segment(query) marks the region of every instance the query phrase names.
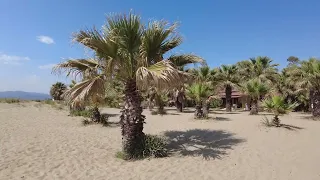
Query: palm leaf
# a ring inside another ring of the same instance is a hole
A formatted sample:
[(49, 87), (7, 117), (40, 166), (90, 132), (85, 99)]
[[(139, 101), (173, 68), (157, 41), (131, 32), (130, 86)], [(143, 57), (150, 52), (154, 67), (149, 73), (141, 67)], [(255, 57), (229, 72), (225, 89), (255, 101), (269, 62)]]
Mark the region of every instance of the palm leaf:
[(204, 59), (198, 56), (190, 54), (184, 54), (180, 55), (172, 55), (167, 59), (172, 62), (175, 67), (183, 67), (189, 64), (198, 64), (198, 63), (202, 65), (206, 65), (206, 63)]
[(149, 67), (141, 67), (137, 70), (136, 75), (137, 84), (140, 88), (145, 89), (150, 86), (156, 87), (159, 89), (157, 90), (167, 89), (171, 87), (176, 87), (183, 84), (184, 80), (185, 79), (190, 75), (186, 73), (178, 70), (172, 66), (172, 64), (168, 61), (161, 61)]
[(168, 27), (168, 23), (164, 21), (154, 21), (149, 23), (148, 27), (144, 32), (142, 38), (142, 43), (140, 47), (140, 54), (144, 60), (145, 59), (148, 63), (149, 64), (153, 64), (162, 60), (163, 59), (162, 55), (178, 46), (182, 43), (182, 39), (180, 35), (174, 34), (176, 29), (176, 24), (174, 24)]
[(54, 74), (60, 74), (65, 73), (68, 75), (66, 76), (72, 75), (75, 77), (77, 77), (79, 75), (83, 76), (87, 73), (88, 74), (95, 72), (96, 74), (98, 70), (102, 68), (102, 65), (99, 64), (99, 61), (92, 59), (70, 59), (72, 60), (68, 60), (62, 63), (60, 63), (53, 67), (52, 72)]
[(96, 77), (85, 80), (75, 85), (70, 89), (63, 94), (64, 98), (66, 99), (69, 104), (73, 105), (74, 103), (86, 101), (91, 100), (89, 99), (99, 95), (103, 95), (105, 91), (105, 81), (103, 77), (101, 76), (96, 76)]

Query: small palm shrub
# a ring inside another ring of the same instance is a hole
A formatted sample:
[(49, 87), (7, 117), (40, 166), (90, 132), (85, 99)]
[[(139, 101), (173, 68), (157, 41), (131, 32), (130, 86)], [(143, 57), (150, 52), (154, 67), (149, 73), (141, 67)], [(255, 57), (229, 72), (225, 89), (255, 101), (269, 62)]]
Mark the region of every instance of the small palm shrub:
[(135, 155), (130, 157), (123, 152), (117, 152), (115, 157), (126, 160), (133, 159), (141, 159), (151, 157), (155, 158), (166, 157), (168, 154), (167, 146), (167, 142), (166, 139), (160, 136), (154, 135), (145, 135), (144, 139), (143, 144), (141, 147), (142, 149), (141, 151), (143, 152), (142, 155), (138, 153), (134, 154)]
[(87, 125), (95, 123), (99, 123), (105, 125), (103, 126), (107, 126), (108, 124), (108, 116), (106, 115), (102, 115), (97, 107), (93, 107), (93, 108), (82, 110), (74, 110), (70, 111), (70, 115), (73, 116), (81, 116), (86, 118), (82, 121), (83, 126), (84, 125)]
[(104, 115), (101, 115), (100, 120), (98, 121), (94, 121), (91, 119), (85, 118), (82, 120), (82, 124), (85, 126), (93, 124), (98, 124), (98, 123), (103, 125), (104, 126), (108, 126), (109, 124), (108, 120), (108, 116)]
[(205, 104), (210, 92), (210, 89), (208, 85), (201, 83), (193, 83), (192, 85), (187, 88), (187, 96), (191, 99), (195, 100), (196, 104), (195, 108), (194, 119), (201, 119), (206, 118), (208, 117), (207, 113), (204, 113), (203, 109), (202, 109), (204, 105), (206, 107), (207, 105)]
[(62, 100), (63, 98), (62, 99), (62, 94), (67, 90), (67, 86), (64, 83), (58, 82), (56, 83), (51, 86), (50, 93), (51, 97), (55, 100)]
[(298, 104), (296, 103), (291, 103), (293, 104), (287, 103), (285, 103), (285, 99), (283, 97), (277, 96), (273, 96), (273, 97), (265, 99), (262, 104), (264, 108), (265, 108), (270, 111), (273, 112), (274, 116), (272, 123), (274, 126), (279, 127), (281, 126), (280, 122), (279, 115), (284, 114), (286, 114), (293, 110), (294, 108), (298, 106)]
[(145, 157), (155, 157), (155, 158), (159, 157), (163, 157), (167, 156), (167, 148), (166, 150), (167, 143), (165, 139), (159, 136), (153, 135), (146, 135), (145, 140), (145, 144), (143, 153)]

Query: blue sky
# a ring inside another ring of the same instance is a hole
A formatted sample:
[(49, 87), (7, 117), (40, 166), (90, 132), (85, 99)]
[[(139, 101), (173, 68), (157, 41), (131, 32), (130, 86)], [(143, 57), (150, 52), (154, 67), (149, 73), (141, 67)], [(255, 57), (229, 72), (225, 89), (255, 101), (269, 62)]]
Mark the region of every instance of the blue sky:
[(132, 9), (146, 21), (150, 19), (164, 19), (171, 22), (176, 21), (180, 22), (179, 32), (184, 36), (184, 43), (174, 52), (183, 53), (190, 52), (201, 56), (206, 59), (210, 66), (218, 66), (222, 64), (230, 64), (259, 55), (267, 55), (284, 68), (288, 56), (292, 55), (305, 59), (311, 56), (319, 57), (320, 51), (320, 16), (319, 12), (320, 2), (316, 0), (264, 0), (200, 0), (196, 1), (168, 0), (157, 1), (121, 0), (99, 0), (93, 1), (85, 0), (56, 0), (52, 1), (36, 0), (0, 0), (0, 91), (9, 90), (19, 90), (48, 93), (51, 84), (57, 81), (69, 82), (68, 78), (51, 75), (51, 66), (67, 58), (80, 58), (88, 56), (83, 47), (71, 43), (71, 34), (86, 27), (101, 27), (105, 21), (106, 15), (113, 12), (117, 13), (122, 12), (127, 13)]

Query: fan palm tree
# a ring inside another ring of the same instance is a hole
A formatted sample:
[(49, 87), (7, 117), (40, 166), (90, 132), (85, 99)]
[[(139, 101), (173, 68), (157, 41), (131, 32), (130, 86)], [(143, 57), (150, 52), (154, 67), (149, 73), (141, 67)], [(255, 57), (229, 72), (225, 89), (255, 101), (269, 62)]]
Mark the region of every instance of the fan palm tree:
[(290, 81), (289, 76), (287, 72), (287, 68), (284, 68), (279, 76), (278, 80), (274, 83), (273, 84), (273, 90), (274, 90), (276, 94), (280, 95), (285, 98), (286, 101), (289, 102), (295, 100), (295, 98), (297, 95), (297, 93), (294, 82)]
[(239, 77), (238, 73), (238, 69), (236, 65), (222, 65), (218, 70), (216, 76), (217, 82), (218, 80), (218, 86), (223, 87), (225, 91), (226, 101), (226, 110), (227, 112), (231, 112), (232, 102), (232, 89), (235, 87), (239, 87), (240, 78)]
[(206, 100), (209, 96), (210, 94), (210, 90), (209, 86), (203, 83), (194, 83), (186, 89), (187, 96), (192, 99), (195, 100), (196, 104), (195, 112), (194, 117), (196, 119), (200, 118), (207, 117), (207, 114), (204, 114), (202, 107), (205, 106), (204, 108), (206, 108)]
[(210, 107), (209, 104), (213, 98), (213, 97), (217, 98), (214, 96), (213, 95), (217, 81), (215, 80), (217, 71), (216, 69), (210, 69), (210, 67), (206, 65), (201, 67), (195, 69), (195, 68), (190, 69), (189, 68), (187, 72), (191, 73), (193, 76), (193, 82), (191, 83), (200, 83), (204, 84), (208, 87), (211, 94), (212, 98), (207, 101), (207, 102), (208, 103), (203, 105), (207, 107), (203, 111), (208, 112)]
[(216, 72), (213, 68), (213, 70), (210, 69), (210, 67), (205, 65), (205, 66), (200, 67), (196, 69), (195, 68), (189, 69), (186, 71), (193, 75), (193, 81), (199, 82), (200, 83), (204, 83), (208, 85), (209, 86), (213, 86), (215, 76)]
[(280, 127), (280, 120), (278, 116), (282, 114), (286, 114), (294, 109), (299, 104), (295, 103), (287, 103), (285, 102), (285, 98), (280, 96), (273, 96), (272, 98), (268, 98), (263, 101), (263, 107), (273, 112), (274, 114), (273, 123), (276, 127)]
[(240, 77), (244, 78), (241, 80), (246, 81), (254, 78), (258, 78), (260, 79), (264, 82), (276, 82), (278, 77), (277, 68), (278, 65), (279, 67), (279, 64), (272, 64), (273, 60), (272, 61), (269, 57), (263, 56), (259, 56), (255, 58), (250, 58), (250, 60), (241, 61), (237, 63), (238, 68)]
[[(185, 66), (186, 66), (190, 64), (195, 64), (199, 63), (203, 65), (205, 62), (203, 59), (197, 56), (193, 55), (184, 54), (182, 55), (172, 55), (167, 59), (172, 63), (174, 67), (181, 71), (183, 71)], [(160, 91), (153, 87), (152, 86), (149, 96), (149, 104), (152, 104), (153, 100), (156, 100), (155, 103), (158, 107), (158, 113), (160, 114), (164, 113), (164, 97), (166, 100), (168, 95), (163, 95), (163, 91)], [(185, 97), (184, 92), (184, 88), (185, 86), (186, 85), (182, 84), (173, 90), (175, 90), (175, 103), (178, 111), (182, 113), (183, 104)], [(184, 83), (188, 82), (192, 80), (192, 78), (190, 78), (182, 80)], [(165, 94), (169, 93), (165, 92)]]
[(263, 95), (267, 94), (268, 90), (269, 90), (268, 86), (264, 83), (262, 83), (260, 79), (256, 78), (257, 79), (253, 79), (243, 84), (242, 89), (242, 91), (248, 95), (252, 100), (252, 104), (250, 113), (251, 115), (258, 114), (258, 102)]
[(299, 66), (295, 68), (291, 69), (290, 74), (291, 81), (295, 82), (299, 91), (309, 91), (310, 95), (309, 96), (311, 101), (312, 113), (314, 117), (320, 117), (320, 60), (315, 58), (311, 58), (307, 61), (301, 61), (300, 66)]
[[(185, 70), (185, 67), (190, 64), (199, 64), (204, 65), (205, 68), (206, 66), (206, 61), (198, 57), (194, 57), (194, 55), (186, 55), (184, 56), (172, 56), (169, 58), (176, 68), (182, 71), (184, 70), (188, 72), (195, 72), (190, 69)], [(183, 110), (185, 98), (185, 88), (186, 84), (183, 84), (178, 87), (174, 89), (173, 95), (176, 107), (178, 112), (182, 112)], [(189, 83), (195, 79), (191, 78), (186, 81), (183, 82), (185, 83)]]
[[(82, 74), (88, 71), (96, 72), (96, 74), (85, 79), (64, 94), (71, 103), (77, 100), (84, 100), (89, 99), (105, 92), (105, 83), (109, 81), (118, 80), (124, 84), (124, 103), (120, 118), (123, 140), (123, 151), (127, 158), (133, 158), (140, 157), (143, 155), (144, 141), (145, 136), (143, 132), (143, 125), (146, 117), (142, 113), (141, 100), (142, 100), (139, 89), (147, 89), (147, 87), (154, 87), (160, 90), (169, 88), (180, 85), (187, 76), (185, 72), (180, 71), (174, 67), (172, 61), (163, 59), (163, 55), (167, 52), (178, 46), (182, 43), (182, 39), (176, 32), (176, 24), (170, 25), (163, 21), (152, 21), (146, 26), (143, 25), (139, 16), (130, 13), (129, 15), (112, 15), (107, 18), (107, 22), (101, 31), (95, 29), (80, 31), (74, 35), (74, 40), (94, 51), (95, 59), (77, 60), (69, 60), (59, 64), (54, 69), (54, 73), (58, 70), (67, 70), (68, 73)], [(183, 57), (176, 56), (172, 59), (183, 59)]]
[(66, 85), (64, 83), (60, 82), (57, 82), (51, 86), (50, 93), (51, 97), (55, 100), (62, 100), (63, 98), (62, 96), (63, 94), (67, 89)]

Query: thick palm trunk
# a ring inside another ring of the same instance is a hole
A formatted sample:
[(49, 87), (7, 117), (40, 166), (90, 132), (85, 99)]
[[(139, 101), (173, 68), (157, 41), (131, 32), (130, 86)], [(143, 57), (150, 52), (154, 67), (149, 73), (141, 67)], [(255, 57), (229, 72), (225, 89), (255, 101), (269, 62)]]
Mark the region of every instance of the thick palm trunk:
[(314, 92), (311, 88), (309, 91), (309, 100), (310, 98), (309, 103), (309, 112), (313, 112), (314, 98), (315, 90)]
[(203, 117), (207, 118), (208, 116), (209, 110), (209, 106), (207, 102), (205, 101), (203, 104)]
[(124, 101), (124, 106), (121, 112), (120, 121), (122, 132), (122, 139), (123, 151), (128, 158), (132, 158), (139, 157), (143, 154), (144, 138), (145, 136), (143, 132), (143, 127), (145, 116), (141, 114), (143, 110), (141, 106), (141, 102), (142, 98), (136, 88), (136, 80), (128, 80), (125, 85), (124, 96), (125, 94)]
[(312, 113), (314, 117), (320, 118), (320, 90), (317, 90), (313, 92), (313, 109)]
[(175, 101), (176, 107), (178, 112), (182, 112), (183, 108), (183, 100), (184, 96), (183, 92), (182, 92), (178, 90), (176, 93)]
[(273, 123), (276, 127), (280, 127), (280, 118), (279, 120), (278, 115), (275, 115), (273, 119)]
[(153, 101), (155, 98), (155, 94), (156, 93), (153, 92), (149, 93), (148, 104), (149, 111), (150, 110), (154, 109), (153, 108)]
[(162, 99), (161, 100), (161, 95), (158, 94), (158, 92), (155, 96), (156, 102), (157, 107), (158, 105), (158, 113), (161, 114), (165, 114), (164, 107), (164, 103)]
[(99, 107), (94, 107), (92, 110), (92, 118), (91, 116), (92, 121), (97, 122), (101, 122), (101, 118), (102, 120), (101, 115), (101, 114), (98, 108)]
[(202, 106), (201, 103), (198, 103), (195, 108), (195, 112), (194, 117), (196, 119), (202, 118), (203, 116)]
[(226, 86), (225, 90), (226, 100), (226, 110), (227, 112), (231, 112), (232, 102), (232, 87), (230, 86)]
[(258, 101), (257, 100), (253, 100), (251, 104), (251, 106), (250, 115), (254, 115), (258, 114)]

